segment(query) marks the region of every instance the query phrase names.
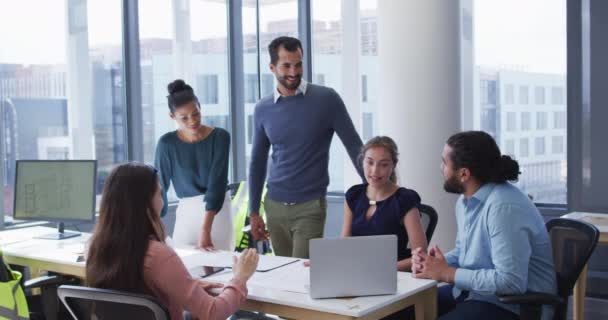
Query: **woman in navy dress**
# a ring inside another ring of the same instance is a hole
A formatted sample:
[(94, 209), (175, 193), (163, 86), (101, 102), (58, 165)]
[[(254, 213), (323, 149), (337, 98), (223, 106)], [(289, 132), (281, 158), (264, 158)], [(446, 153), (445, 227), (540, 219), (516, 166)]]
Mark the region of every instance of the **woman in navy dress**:
[(419, 247), (426, 250), (428, 244), (422, 226), (418, 206), (421, 200), (416, 191), (397, 186), (395, 169), (398, 161), (398, 152), (396, 144), (390, 137), (380, 136), (371, 139), (364, 145), (359, 157), (362, 164), (367, 183), (353, 186), (346, 192), (342, 233), (342, 237), (357, 236), (386, 235), (395, 234), (398, 240), (398, 271), (411, 271), (411, 251), (408, 247), (408, 241), (412, 250)]

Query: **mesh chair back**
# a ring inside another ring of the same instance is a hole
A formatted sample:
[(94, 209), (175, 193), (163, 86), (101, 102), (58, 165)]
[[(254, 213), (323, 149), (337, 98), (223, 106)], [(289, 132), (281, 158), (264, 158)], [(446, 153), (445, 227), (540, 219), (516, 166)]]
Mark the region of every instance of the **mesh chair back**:
[(59, 297), (74, 319), (79, 320), (138, 319), (163, 320), (171, 319), (168, 312), (155, 298), (149, 296), (113, 290), (64, 285), (58, 288), (58, 293)]
[(424, 231), (425, 229), (425, 234), (427, 239), (427, 243), (430, 243), (433, 234), (435, 229), (438, 222), (438, 217), (437, 213), (434, 208), (428, 205), (420, 204), (418, 208), (421, 214), (421, 218)]
[(560, 218), (549, 220), (546, 225), (551, 240), (558, 287), (558, 295), (566, 299), (572, 294), (573, 288), (578, 277), (591, 255), (599, 239), (599, 230), (594, 226), (582, 221)]

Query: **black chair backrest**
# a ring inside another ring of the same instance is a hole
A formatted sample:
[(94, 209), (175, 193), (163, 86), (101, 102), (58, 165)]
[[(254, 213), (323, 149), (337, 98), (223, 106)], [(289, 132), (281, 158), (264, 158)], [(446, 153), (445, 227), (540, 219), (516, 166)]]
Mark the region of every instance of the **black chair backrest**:
[(557, 218), (549, 221), (546, 225), (552, 245), (558, 288), (558, 295), (566, 300), (571, 294), (578, 277), (594, 250), (599, 238), (599, 232), (596, 227), (588, 223), (576, 220), (561, 218)]
[(437, 213), (434, 208), (428, 205), (424, 204), (420, 204), (418, 207), (420, 214), (421, 212), (421, 217), (423, 226), (427, 240), (427, 243), (430, 243), (433, 234), (435, 229), (438, 222), (438, 217)]
[(150, 296), (125, 292), (121, 291), (75, 286), (63, 285), (59, 287), (57, 292), (59, 297), (72, 316), (75, 320), (136, 319), (165, 320), (170, 320), (170, 315), (166, 308), (159, 303), (156, 299)]
[(241, 182), (237, 182), (235, 183), (231, 183), (227, 185), (227, 191), (230, 191), (231, 199), (232, 197), (233, 199), (237, 192), (239, 187), (240, 187)]

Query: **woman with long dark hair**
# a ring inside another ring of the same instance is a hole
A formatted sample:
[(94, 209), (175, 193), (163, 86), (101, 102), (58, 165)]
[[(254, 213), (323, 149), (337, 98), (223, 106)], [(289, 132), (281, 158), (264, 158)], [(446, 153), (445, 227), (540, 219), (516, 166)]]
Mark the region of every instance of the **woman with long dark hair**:
[(156, 169), (148, 165), (136, 163), (128, 163), (117, 166), (110, 174), (105, 183), (100, 209), (100, 215), (88, 248), (86, 271), (86, 281), (89, 286), (94, 287), (149, 294), (155, 296), (170, 310), (172, 320), (181, 319), (184, 310), (201, 319), (225, 319), (236, 311), (247, 295), (246, 283), (256, 269), (258, 257), (254, 250), (247, 250), (236, 259), (233, 267), (234, 277), (217, 297), (210, 296), (205, 290), (223, 286), (192, 278), (190, 274), (178, 256), (165, 242), (165, 231), (159, 215), (164, 205)]

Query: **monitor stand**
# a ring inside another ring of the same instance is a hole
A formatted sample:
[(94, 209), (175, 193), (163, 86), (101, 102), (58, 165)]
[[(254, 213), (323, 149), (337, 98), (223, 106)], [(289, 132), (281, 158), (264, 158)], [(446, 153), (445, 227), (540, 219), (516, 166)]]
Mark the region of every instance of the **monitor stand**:
[(56, 233), (48, 234), (35, 237), (36, 238), (40, 239), (61, 240), (69, 238), (76, 237), (81, 235), (81, 233), (75, 232), (66, 232), (64, 229), (65, 226), (63, 222), (58, 222), (60, 223), (57, 223), (58, 232)]

